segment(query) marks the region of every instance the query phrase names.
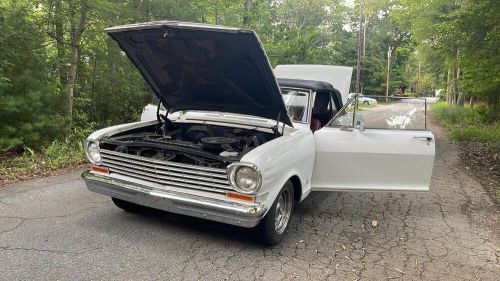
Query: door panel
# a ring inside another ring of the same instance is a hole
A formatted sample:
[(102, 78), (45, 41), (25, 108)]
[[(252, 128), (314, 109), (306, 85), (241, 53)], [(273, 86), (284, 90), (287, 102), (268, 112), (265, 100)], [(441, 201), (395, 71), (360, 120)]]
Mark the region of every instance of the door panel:
[(314, 133), (316, 151), (312, 182), (312, 190), (323, 191), (352, 191), (356, 190), (369, 191), (428, 191), (433, 167), (435, 151), (434, 137), (430, 131), (370, 129), (363, 131), (355, 129), (348, 131), (333, 127), (325, 127)]

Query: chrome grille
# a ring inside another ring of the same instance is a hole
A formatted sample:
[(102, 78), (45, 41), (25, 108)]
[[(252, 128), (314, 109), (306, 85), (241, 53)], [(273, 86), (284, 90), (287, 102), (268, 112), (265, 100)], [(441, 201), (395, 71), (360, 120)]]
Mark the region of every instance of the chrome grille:
[(122, 175), (165, 185), (170, 186), (208, 191), (220, 193), (225, 193), (229, 190), (233, 190), (229, 183), (225, 169), (198, 166), (167, 161), (157, 160), (150, 158), (101, 149), (102, 161), (102, 165), (109, 168), (110, 172)]

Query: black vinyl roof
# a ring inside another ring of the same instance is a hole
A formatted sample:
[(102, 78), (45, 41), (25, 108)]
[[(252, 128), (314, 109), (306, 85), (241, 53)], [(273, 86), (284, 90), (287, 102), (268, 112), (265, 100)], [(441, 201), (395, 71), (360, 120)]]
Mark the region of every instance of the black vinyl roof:
[(278, 84), (282, 87), (283, 87), (306, 88), (315, 91), (335, 91), (335, 88), (329, 83), (320, 81), (308, 80), (295, 79), (277, 78)]

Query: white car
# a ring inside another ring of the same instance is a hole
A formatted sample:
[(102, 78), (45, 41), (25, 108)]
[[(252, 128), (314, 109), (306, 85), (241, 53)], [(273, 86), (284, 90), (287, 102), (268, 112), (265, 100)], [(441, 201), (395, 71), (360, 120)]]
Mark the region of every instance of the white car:
[[(373, 104), (377, 104), (377, 100), (372, 98), (370, 98), (364, 95), (361, 94), (357, 96), (358, 102), (359, 103), (370, 105)], [(348, 97), (350, 99), (355, 96), (355, 93), (350, 93)]]
[(428, 191), (435, 153), (433, 134), (425, 130), (394, 130), (364, 129), (362, 121), (348, 111), (348, 103), (341, 108), (340, 93), (329, 82), (293, 79), (276, 79), (263, 48), (253, 31), (219, 26), (163, 21), (114, 27), (106, 30), (132, 61), (155, 92), (165, 112), (158, 107), (155, 119), (110, 127), (92, 133), (86, 140), (85, 151), (92, 165), (82, 176), (89, 190), (110, 196), (118, 207), (132, 212), (143, 206), (249, 228), (258, 227), (261, 240), (268, 244), (278, 243), (286, 233), (294, 206), (306, 198), (312, 191)]

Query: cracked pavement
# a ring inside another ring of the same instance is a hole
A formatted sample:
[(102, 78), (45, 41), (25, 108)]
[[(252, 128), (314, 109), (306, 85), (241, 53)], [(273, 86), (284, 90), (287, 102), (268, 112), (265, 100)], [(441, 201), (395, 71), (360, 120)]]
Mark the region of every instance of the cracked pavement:
[[(466, 174), (458, 157), (458, 148), (447, 139), (444, 131), (431, 116), (431, 127), (437, 139), (437, 152), (430, 193), (313, 193), (294, 210), (294, 217), (288, 235), (280, 245), (266, 248), (255, 241), (253, 232), (245, 229), (157, 211), (149, 211), (138, 214), (126, 213), (115, 207), (109, 198), (87, 191), (77, 172), (49, 178), (40, 179), (0, 188), (0, 280), (129, 280), (146, 279), (169, 280), (218, 280), (227, 279), (264, 280), (385, 280), (500, 280), (500, 213), (478, 182)], [(372, 220), (379, 222), (377, 227), (372, 226)]]

